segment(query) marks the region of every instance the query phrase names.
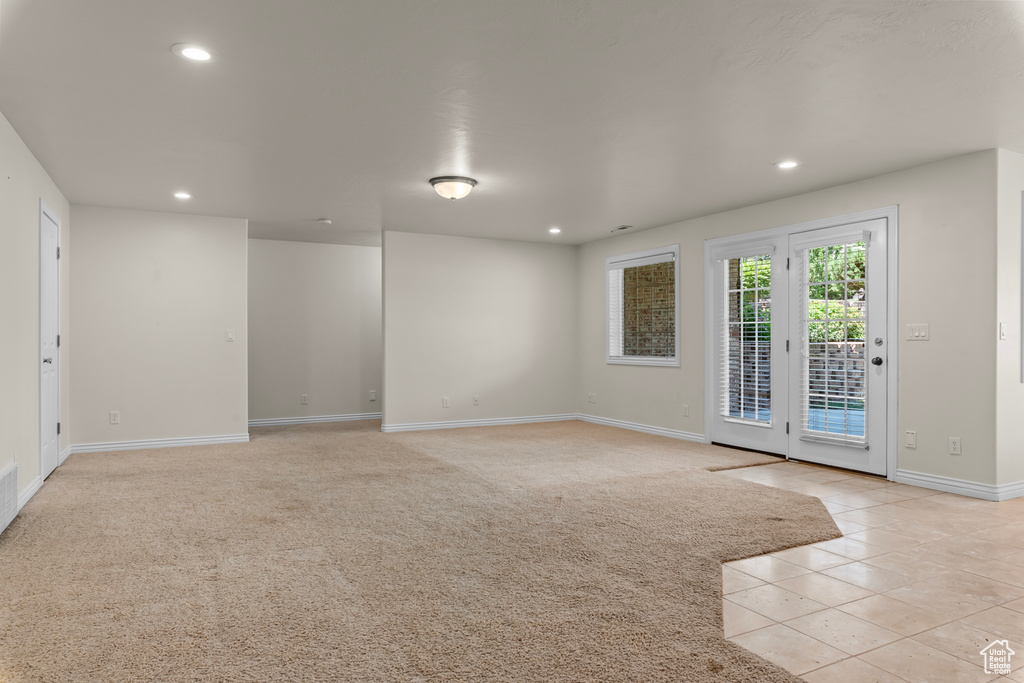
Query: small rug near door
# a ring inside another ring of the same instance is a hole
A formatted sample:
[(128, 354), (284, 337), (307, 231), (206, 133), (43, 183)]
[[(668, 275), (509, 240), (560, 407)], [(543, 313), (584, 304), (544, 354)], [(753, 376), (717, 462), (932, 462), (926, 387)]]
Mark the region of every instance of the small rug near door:
[(254, 429), (252, 443), (72, 456), (0, 538), (0, 681), (507, 681), (795, 681), (790, 674), (723, 639), (721, 616), (721, 562), (835, 537), (839, 533), (819, 500), (715, 474), (706, 470), (775, 462), (775, 458), (575, 422), (386, 435), (373, 422)]

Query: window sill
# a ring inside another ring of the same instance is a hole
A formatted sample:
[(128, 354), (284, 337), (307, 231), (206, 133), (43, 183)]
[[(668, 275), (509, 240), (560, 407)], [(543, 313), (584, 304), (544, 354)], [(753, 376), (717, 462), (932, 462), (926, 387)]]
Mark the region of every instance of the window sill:
[(680, 365), (678, 358), (633, 357), (607, 357), (606, 364), (631, 365), (650, 366), (673, 367), (679, 367)]

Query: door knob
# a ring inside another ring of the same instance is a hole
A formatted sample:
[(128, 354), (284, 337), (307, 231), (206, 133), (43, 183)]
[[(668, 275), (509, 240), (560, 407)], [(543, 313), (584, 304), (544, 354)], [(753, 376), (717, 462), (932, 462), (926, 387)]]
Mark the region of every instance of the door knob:
[(875, 356), (877, 357), (872, 358), (871, 363), (876, 366), (879, 366), (883, 364), (883, 360), (881, 357)]
[(43, 361), (43, 363), (52, 363), (52, 358), (44, 358)]

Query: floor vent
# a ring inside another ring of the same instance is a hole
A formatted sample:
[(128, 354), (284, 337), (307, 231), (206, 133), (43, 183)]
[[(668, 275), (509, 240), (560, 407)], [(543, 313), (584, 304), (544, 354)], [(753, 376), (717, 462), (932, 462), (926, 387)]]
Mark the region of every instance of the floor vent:
[(0, 472), (0, 533), (14, 520), (18, 512), (17, 464), (13, 463)]

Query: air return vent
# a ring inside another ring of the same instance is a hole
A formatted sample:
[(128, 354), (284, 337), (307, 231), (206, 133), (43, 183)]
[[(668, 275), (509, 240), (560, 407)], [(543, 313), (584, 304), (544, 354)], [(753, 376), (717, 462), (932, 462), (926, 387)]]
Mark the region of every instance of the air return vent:
[(17, 514), (18, 508), (17, 463), (13, 463), (0, 472), (0, 532), (2, 532), (13, 520)]

